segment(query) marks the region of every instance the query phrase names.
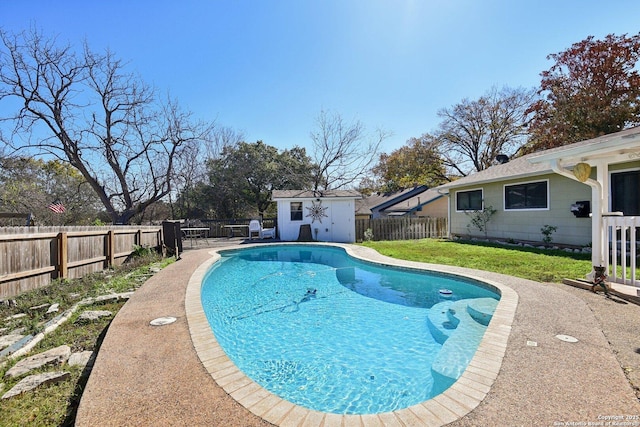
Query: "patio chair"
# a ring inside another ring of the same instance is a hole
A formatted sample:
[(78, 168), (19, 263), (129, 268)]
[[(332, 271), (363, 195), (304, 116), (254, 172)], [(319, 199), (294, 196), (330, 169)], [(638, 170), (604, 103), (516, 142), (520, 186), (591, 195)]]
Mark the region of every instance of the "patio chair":
[(249, 224), (248, 235), (249, 239), (252, 240), (254, 233), (256, 233), (258, 238), (262, 239), (262, 227), (260, 221), (256, 220), (251, 220)]
[(261, 239), (269, 238), (274, 239), (275, 239), (276, 235), (276, 228), (275, 226), (272, 228), (263, 229), (262, 227), (259, 234)]

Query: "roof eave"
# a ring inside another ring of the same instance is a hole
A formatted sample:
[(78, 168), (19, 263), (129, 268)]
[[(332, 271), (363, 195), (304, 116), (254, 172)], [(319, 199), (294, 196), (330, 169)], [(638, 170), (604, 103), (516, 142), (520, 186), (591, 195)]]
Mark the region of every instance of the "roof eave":
[(461, 185), (457, 185), (453, 184), (443, 188), (440, 190), (447, 191), (447, 193), (440, 193), (443, 194), (448, 194), (448, 190), (457, 188), (462, 187), (471, 187), (486, 184), (511, 180), (516, 180), (525, 178), (529, 178), (553, 173), (553, 170), (551, 168), (537, 171), (498, 177), (487, 179), (470, 182)]
[(591, 143), (573, 147), (569, 146), (565, 149), (561, 148), (548, 153), (532, 156), (528, 160), (532, 163), (543, 163), (561, 159), (565, 161), (584, 162), (601, 158), (620, 158), (620, 161), (624, 161), (626, 156), (630, 160), (636, 158), (640, 158), (640, 147), (637, 145), (633, 147), (629, 145), (634, 142), (640, 144), (640, 130), (636, 129), (637, 131), (614, 136), (609, 139), (602, 137), (594, 139)]

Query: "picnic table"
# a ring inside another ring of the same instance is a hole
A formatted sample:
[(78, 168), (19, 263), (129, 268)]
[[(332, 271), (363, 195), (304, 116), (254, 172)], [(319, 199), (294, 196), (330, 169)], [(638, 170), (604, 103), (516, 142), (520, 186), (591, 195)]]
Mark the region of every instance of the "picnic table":
[(208, 239), (209, 228), (203, 227), (186, 227), (180, 229), (184, 237), (190, 241), (192, 247), (194, 239), (199, 238)]
[[(236, 231), (240, 234), (238, 235), (244, 237), (248, 236), (248, 232), (249, 226), (248, 224), (230, 224), (228, 225), (224, 225), (223, 227), (228, 229), (229, 230), (228, 235), (228, 237), (233, 237), (236, 235)], [(243, 231), (246, 230), (246, 233)]]

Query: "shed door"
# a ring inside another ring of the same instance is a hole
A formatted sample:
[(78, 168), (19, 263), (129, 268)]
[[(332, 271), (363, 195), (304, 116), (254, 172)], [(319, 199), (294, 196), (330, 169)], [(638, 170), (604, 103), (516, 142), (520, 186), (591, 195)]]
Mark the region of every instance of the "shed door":
[(354, 221), (355, 213), (353, 203), (353, 201), (337, 201), (332, 204), (331, 215), (331, 236), (330, 240), (334, 242), (352, 242), (355, 240), (353, 235), (354, 229)]

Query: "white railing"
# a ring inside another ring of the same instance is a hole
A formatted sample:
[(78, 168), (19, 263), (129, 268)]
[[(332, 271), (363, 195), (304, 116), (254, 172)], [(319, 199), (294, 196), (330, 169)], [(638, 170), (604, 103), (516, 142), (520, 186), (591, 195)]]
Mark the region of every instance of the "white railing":
[(638, 238), (640, 234), (640, 217), (610, 216), (605, 216), (602, 219), (605, 230), (605, 242), (609, 242), (609, 250), (605, 250), (605, 260), (609, 268), (609, 275), (608, 280), (615, 283), (640, 287), (640, 279), (637, 274), (638, 266), (639, 245)]

